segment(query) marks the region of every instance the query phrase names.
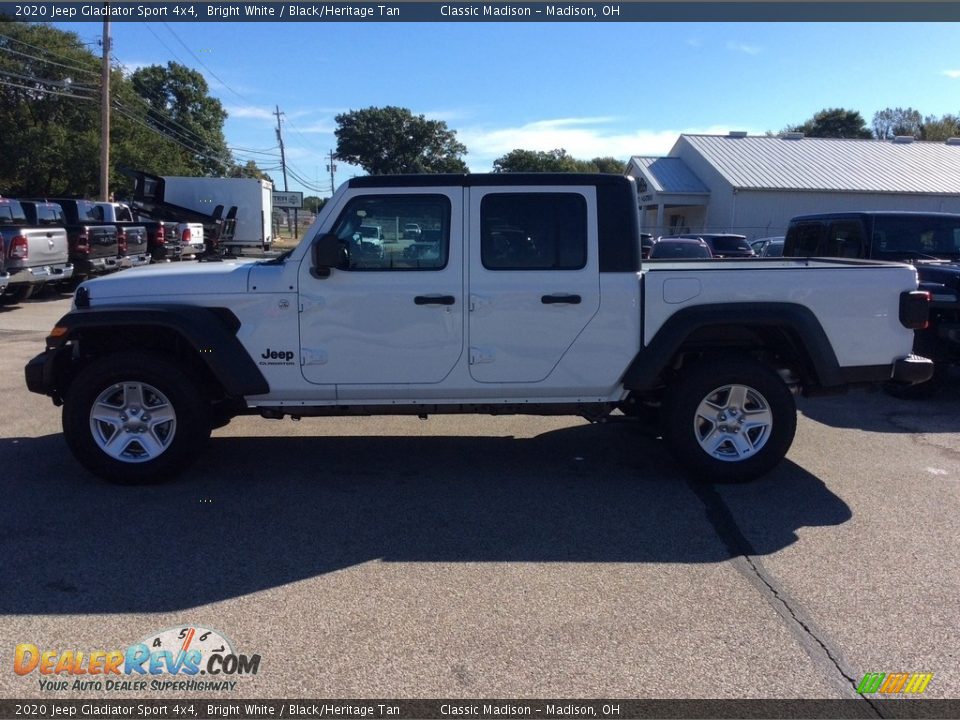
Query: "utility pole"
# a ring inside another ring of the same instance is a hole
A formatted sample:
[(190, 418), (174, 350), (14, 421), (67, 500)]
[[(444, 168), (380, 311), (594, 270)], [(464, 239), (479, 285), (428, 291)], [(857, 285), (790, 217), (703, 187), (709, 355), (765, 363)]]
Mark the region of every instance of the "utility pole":
[[(277, 104), (275, 114), (277, 118), (277, 126), (276, 133), (281, 155), (281, 164), (283, 176), (284, 188), (283, 186), (284, 192), (288, 192), (287, 174), (285, 160), (285, 154), (281, 128), (281, 113)], [(290, 217), (289, 210), (285, 210), (284, 213), (287, 219), (287, 227), (290, 231)]]
[(281, 128), (281, 113), (277, 104), (275, 114), (277, 118), (277, 127), (276, 132), (281, 155), (281, 162), (284, 184), (284, 192), (288, 192), (287, 179), (287, 174), (285, 162), (284, 144), (283, 142)]
[(104, 2), (107, 13), (104, 17), (102, 42), (103, 46), (102, 58), (101, 99), (101, 138), (100, 161), (100, 201), (110, 201), (109, 192), (110, 133), (110, 35), (109, 2)]
[(335, 185), (334, 174), (337, 168), (334, 162), (335, 158), (334, 152), (331, 149), (328, 154), (328, 158), (329, 162), (326, 168), (330, 174), (331, 192), (331, 196), (335, 190)]

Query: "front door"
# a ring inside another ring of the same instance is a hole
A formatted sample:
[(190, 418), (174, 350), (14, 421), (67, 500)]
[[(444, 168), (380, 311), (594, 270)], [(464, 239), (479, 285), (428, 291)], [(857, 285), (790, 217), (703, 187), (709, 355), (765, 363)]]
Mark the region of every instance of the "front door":
[[(463, 353), (465, 303), (463, 289), (462, 187), (393, 189), (379, 191), (356, 189), (344, 198), (333, 229), (343, 245), (344, 262), (326, 278), (312, 276), (309, 258), (302, 265), (299, 280), (301, 309), (300, 318), (302, 372), (307, 382), (338, 385), (338, 397), (351, 396), (349, 385), (439, 384), (452, 370)], [(417, 238), (405, 237), (404, 228), (415, 223), (422, 231)], [(376, 237), (367, 230), (379, 227)]]
[(536, 383), (546, 380), (573, 342), (598, 311), (600, 302), (596, 228), (588, 219), (596, 217), (596, 191), (592, 186), (531, 189), (509, 185), (502, 187), (471, 187), (469, 201), (470, 252), (469, 275), (469, 357), (471, 377), (479, 383)]

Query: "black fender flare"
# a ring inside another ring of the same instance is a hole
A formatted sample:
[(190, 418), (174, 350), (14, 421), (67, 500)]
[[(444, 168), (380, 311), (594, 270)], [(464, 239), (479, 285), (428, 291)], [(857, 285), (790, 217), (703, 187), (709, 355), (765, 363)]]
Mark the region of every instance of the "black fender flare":
[(667, 319), (648, 345), (640, 350), (623, 376), (622, 385), (629, 390), (649, 390), (687, 339), (695, 332), (712, 327), (735, 326), (751, 329), (772, 329), (785, 330), (802, 344), (799, 350), (805, 353), (817, 384), (823, 387), (840, 386), (846, 383), (833, 348), (820, 322), (809, 308), (792, 303), (749, 302), (689, 306), (679, 310)]
[(47, 340), (47, 355), (49, 359), (44, 368), (44, 393), (55, 389), (54, 363), (68, 341), (82, 335), (84, 330), (130, 327), (139, 329), (158, 327), (173, 331), (189, 344), (231, 397), (241, 397), (269, 393), (269, 385), (258, 367), (235, 335), (242, 324), (229, 309), (176, 304), (150, 305), (127, 304), (123, 305), (79, 308), (62, 317), (56, 324), (55, 332)]

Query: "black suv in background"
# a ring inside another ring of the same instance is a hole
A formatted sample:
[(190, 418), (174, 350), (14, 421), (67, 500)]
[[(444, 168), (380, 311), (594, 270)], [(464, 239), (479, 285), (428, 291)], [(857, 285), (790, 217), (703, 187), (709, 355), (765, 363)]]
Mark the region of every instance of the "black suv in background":
[[(960, 214), (892, 211), (860, 211), (799, 216), (791, 219), (785, 239), (784, 257), (808, 257), (859, 258), (906, 262), (916, 266), (921, 289), (931, 293), (930, 322), (927, 328), (916, 332), (914, 352), (934, 360), (937, 366), (935, 379), (942, 378), (946, 365), (960, 362)], [(925, 383), (925, 390), (933, 391), (935, 382)]]

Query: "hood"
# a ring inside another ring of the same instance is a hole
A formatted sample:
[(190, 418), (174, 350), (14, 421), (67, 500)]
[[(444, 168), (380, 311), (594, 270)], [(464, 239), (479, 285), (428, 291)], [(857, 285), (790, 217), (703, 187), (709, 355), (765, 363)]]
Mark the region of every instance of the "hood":
[(120, 299), (126, 301), (135, 301), (150, 297), (245, 293), (248, 287), (248, 275), (256, 259), (238, 259), (224, 261), (157, 264), (123, 270), (109, 275), (89, 280), (83, 283), (93, 301), (100, 299)]

